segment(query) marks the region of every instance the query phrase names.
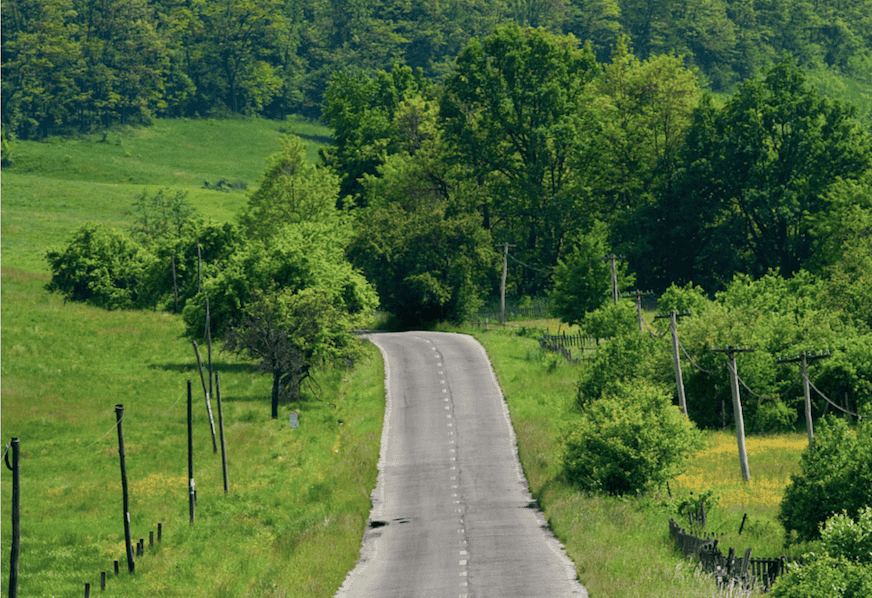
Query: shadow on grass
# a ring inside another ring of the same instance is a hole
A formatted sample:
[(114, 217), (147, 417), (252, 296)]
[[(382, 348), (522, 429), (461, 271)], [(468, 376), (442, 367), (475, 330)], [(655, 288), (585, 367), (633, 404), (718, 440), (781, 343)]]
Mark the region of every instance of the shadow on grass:
[[(256, 367), (251, 364), (228, 363), (216, 362), (213, 361), (212, 366), (213, 372), (221, 373), (254, 374), (258, 373)], [(192, 372), (197, 372), (196, 364), (188, 363), (186, 364), (151, 364), (147, 367), (153, 369), (179, 373)]]

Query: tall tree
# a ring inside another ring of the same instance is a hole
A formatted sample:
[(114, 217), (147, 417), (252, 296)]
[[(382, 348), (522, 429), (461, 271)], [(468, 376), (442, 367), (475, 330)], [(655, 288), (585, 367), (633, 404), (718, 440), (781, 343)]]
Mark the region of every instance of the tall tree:
[(655, 251), (663, 261), (651, 268), (664, 267), (663, 274), (673, 280), (701, 282), (708, 288), (716, 288), (739, 270), (759, 275), (776, 268), (786, 275), (795, 272), (811, 257), (813, 245), (808, 216), (825, 208), (824, 194), (839, 178), (856, 179), (872, 166), (872, 145), (869, 134), (858, 125), (849, 106), (823, 98), (807, 84), (803, 74), (792, 59), (784, 59), (762, 77), (744, 83), (722, 109), (706, 101), (696, 113), (682, 156), (684, 167), (677, 173), (675, 187), (664, 195), (652, 219), (651, 234), (659, 236)]
[[(600, 73), (591, 49), (580, 49), (574, 37), (555, 35), (541, 29), (524, 29), (511, 24), (500, 28), (483, 42), (473, 39), (457, 59), (455, 72), (446, 83), (441, 108), (447, 140), (453, 147), (458, 161), (469, 166), (479, 179), (492, 178), (492, 213), (485, 216), (496, 237), (518, 244), (528, 261), (541, 271), (556, 263), (567, 230), (575, 227), (566, 221), (579, 215), (572, 190), (579, 182), (572, 165), (573, 157), (582, 151), (590, 136), (586, 128), (589, 122), (585, 101), (589, 94), (588, 84)], [(541, 272), (526, 270), (523, 292), (532, 293), (541, 290), (547, 282)]]

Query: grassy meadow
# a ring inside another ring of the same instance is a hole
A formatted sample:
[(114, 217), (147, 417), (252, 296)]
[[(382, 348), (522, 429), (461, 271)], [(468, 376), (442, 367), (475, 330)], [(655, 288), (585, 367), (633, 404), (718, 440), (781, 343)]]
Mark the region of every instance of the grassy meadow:
[[(473, 332), (489, 354), (508, 403), (517, 438), (521, 461), (533, 494), (542, 506), (546, 519), (576, 565), (578, 576), (593, 598), (702, 597), (718, 596), (713, 579), (702, 575), (678, 554), (669, 535), (667, 522), (670, 517), (678, 519), (674, 508), (680, 500), (712, 489), (718, 499), (715, 508), (709, 512), (706, 532), (718, 535), (721, 548), (733, 547), (742, 552), (750, 546), (756, 558), (781, 556), (783, 531), (776, 519), (781, 496), (791, 473), (798, 471), (799, 456), (807, 441), (803, 433), (747, 438), (752, 481), (748, 485), (741, 479), (735, 437), (730, 431), (707, 432), (707, 447), (689, 461), (687, 471), (670, 482), (671, 498), (665, 490), (649, 497), (613, 497), (593, 495), (578, 491), (561, 476), (560, 465), (561, 452), (556, 437), (558, 423), (579, 417), (574, 404), (579, 368), (542, 351), (528, 332), (534, 328), (555, 330), (552, 321), (513, 322), (513, 329)], [(738, 532), (744, 513), (749, 515), (741, 537)]]
[[(253, 597), (332, 596), (357, 560), (375, 482), (384, 403), (383, 368), (378, 350), (367, 344), (354, 369), (329, 368), (318, 371), (303, 403), (283, 405), (279, 421), (269, 419), (270, 382), (248, 363), (217, 351), (213, 361), (221, 379), (229, 474), (229, 494), (224, 494), (220, 454), (215, 454), (193, 351), (179, 316), (149, 311), (107, 311), (65, 301), (45, 291), (49, 271), (42, 257), (48, 245), (64, 243), (73, 229), (90, 220), (127, 228), (132, 199), (144, 189), (183, 189), (202, 215), (220, 221), (232, 218), (245, 202), (246, 192), (202, 189), (203, 181), (242, 181), (253, 189), (284, 128), (310, 139), (310, 158), (327, 139), (327, 129), (293, 121), (156, 121), (154, 128), (117, 130), (100, 137), (15, 143), (14, 165), (2, 172), (2, 429), (4, 442), (19, 436), (21, 449), (22, 536), (19, 589), (20, 596), (80, 596), (87, 582), (97, 591), (100, 571), (110, 572), (106, 596), (248, 596)], [(122, 403), (133, 541), (163, 525), (163, 541), (137, 560), (135, 575), (126, 574), (120, 472), (114, 406)], [(188, 519), (186, 380), (194, 381), (195, 481), (198, 501), (194, 526)], [(3, 596), (9, 559), (11, 474), (2, 477), (2, 528)], [(287, 422), (290, 411), (298, 413), (299, 429), (293, 430)], [(116, 579), (111, 571), (114, 559), (121, 560), (122, 574)]]

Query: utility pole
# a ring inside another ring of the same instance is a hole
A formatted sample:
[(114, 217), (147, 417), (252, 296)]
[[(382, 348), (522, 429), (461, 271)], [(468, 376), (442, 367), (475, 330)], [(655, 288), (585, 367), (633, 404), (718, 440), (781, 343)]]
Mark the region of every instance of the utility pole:
[(634, 298), (637, 312), (638, 324), (641, 333), (643, 330), (643, 323), (641, 303), (641, 297), (653, 295), (653, 291), (642, 291), (636, 290), (634, 291), (627, 292), (620, 294), (621, 298)]
[(625, 256), (618, 256), (613, 253), (603, 257), (602, 256), (601, 261), (606, 261), (610, 262), (610, 267), (612, 290), (612, 294), (613, 304), (617, 304), (619, 296), (617, 281), (617, 275), (615, 262), (625, 260)]
[(750, 477), (745, 440), (744, 425), (740, 398), (735, 353), (742, 352), (754, 352), (753, 348), (742, 348), (729, 345), (722, 349), (711, 348), (712, 352), (719, 353), (727, 353), (728, 357), (728, 368), (730, 371), (730, 385), (733, 403), (737, 439), (741, 469), (744, 480), (749, 481)]
[(500, 244), (496, 244), (497, 247), (503, 247), (504, 250), (503, 255), (503, 266), (501, 284), (501, 300), (500, 323), (501, 325), (505, 325), (506, 321), (506, 312), (505, 297), (507, 274), (507, 260), (509, 247), (516, 247), (516, 245), (505, 242)]
[(803, 387), (805, 403), (805, 412), (809, 445), (812, 446), (814, 437), (812, 420), (809, 382), (808, 371), (808, 361), (812, 361), (832, 357), (829, 352), (818, 351), (818, 354), (803, 352), (793, 358), (784, 358), (778, 357), (777, 363), (801, 363), (801, 373), (803, 381)]
[(679, 345), (677, 329), (677, 318), (691, 315), (689, 310), (678, 314), (675, 310), (670, 310), (669, 314), (659, 314), (655, 315), (655, 319), (669, 317), (672, 340), (673, 358), (673, 363), (678, 395), (680, 408), (683, 414), (687, 417), (687, 408), (682, 375), (679, 351)]

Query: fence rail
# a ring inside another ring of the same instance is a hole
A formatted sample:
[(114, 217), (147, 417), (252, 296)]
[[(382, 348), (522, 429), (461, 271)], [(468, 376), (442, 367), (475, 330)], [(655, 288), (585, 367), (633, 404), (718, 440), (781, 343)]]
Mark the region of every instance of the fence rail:
[[(730, 548), (726, 556), (718, 548), (718, 540), (713, 538), (701, 538), (687, 532), (670, 518), (669, 523), (670, 534), (685, 556), (698, 559), (703, 569), (715, 576), (718, 586), (723, 587), (734, 584), (746, 589), (760, 588), (763, 592), (767, 592), (778, 577), (785, 574), (787, 570), (787, 559), (783, 556), (774, 559), (760, 558), (751, 558), (752, 549), (748, 547), (743, 557), (737, 557), (734, 549)], [(801, 558), (797, 563), (802, 564)]]

